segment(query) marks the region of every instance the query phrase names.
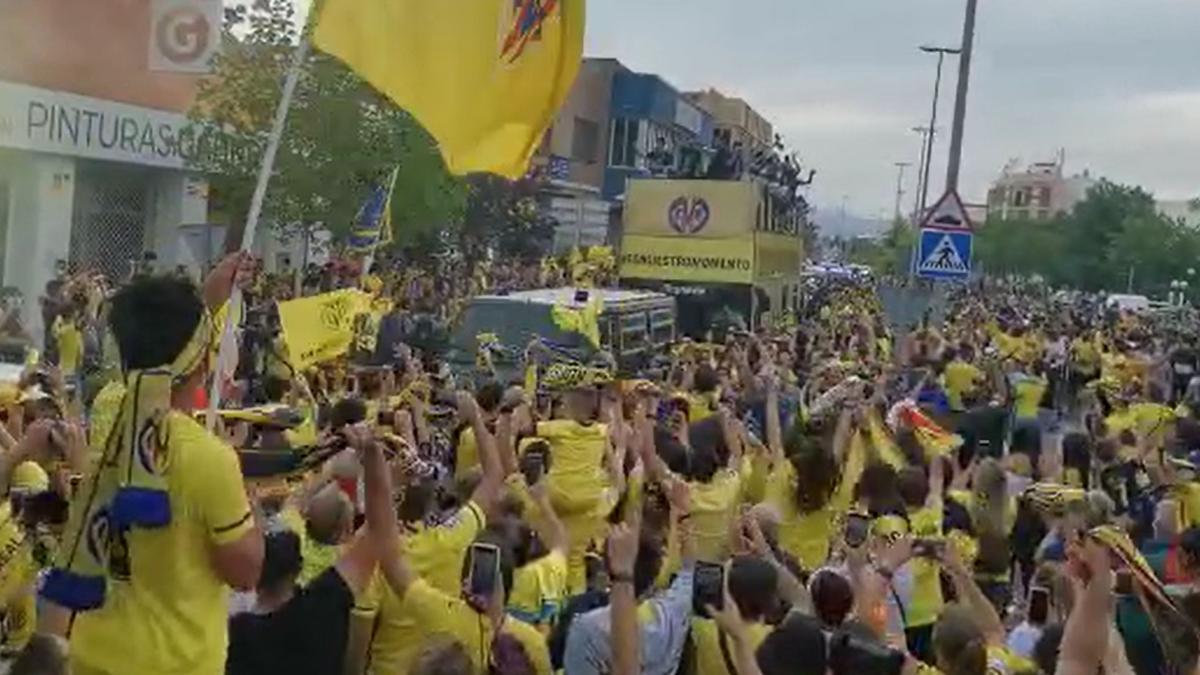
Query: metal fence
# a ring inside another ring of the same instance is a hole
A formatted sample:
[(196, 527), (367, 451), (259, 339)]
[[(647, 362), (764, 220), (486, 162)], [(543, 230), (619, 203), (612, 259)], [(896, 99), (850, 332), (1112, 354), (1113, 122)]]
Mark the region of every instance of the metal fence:
[(140, 259), (144, 248), (146, 224), (149, 219), (153, 193), (146, 174), (109, 169), (87, 168), (81, 163), (76, 179), (70, 246), (70, 261), (74, 270), (90, 269), (103, 272), (112, 279), (122, 279), (129, 273), (131, 260)]
[(918, 325), (928, 312), (932, 325), (940, 325), (944, 318), (946, 301), (946, 291), (942, 286), (917, 283), (910, 285), (897, 285), (881, 284), (878, 289), (881, 304), (894, 332), (898, 334), (904, 334), (913, 326)]

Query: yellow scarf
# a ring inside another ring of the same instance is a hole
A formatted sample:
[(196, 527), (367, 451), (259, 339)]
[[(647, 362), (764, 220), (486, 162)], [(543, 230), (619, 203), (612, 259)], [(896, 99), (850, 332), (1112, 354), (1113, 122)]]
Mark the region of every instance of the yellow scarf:
[(104, 444), (102, 457), (73, 499), (70, 519), (53, 567), (46, 578), (43, 595), (54, 602), (75, 611), (95, 610), (104, 604), (108, 578), (126, 552), (120, 545), (120, 533), (134, 527), (153, 529), (169, 526), (172, 517), (167, 486), (167, 473), (170, 468), (170, 441), (165, 420), (169, 410), (173, 386), (207, 363), (213, 338), (212, 318), (205, 311), (192, 337), (172, 363), (166, 366), (126, 372), (125, 393), (113, 427)]

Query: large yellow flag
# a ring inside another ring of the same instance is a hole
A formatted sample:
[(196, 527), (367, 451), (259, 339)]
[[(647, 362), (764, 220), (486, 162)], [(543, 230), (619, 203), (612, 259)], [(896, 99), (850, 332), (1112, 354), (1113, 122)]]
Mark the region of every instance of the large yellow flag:
[(450, 170), (458, 174), (481, 171), (518, 179), (527, 172), (529, 161), (568, 94), (580, 67), (586, 9), (584, 0), (327, 0), (316, 28), (315, 45), (340, 59), (412, 115), (435, 137)]

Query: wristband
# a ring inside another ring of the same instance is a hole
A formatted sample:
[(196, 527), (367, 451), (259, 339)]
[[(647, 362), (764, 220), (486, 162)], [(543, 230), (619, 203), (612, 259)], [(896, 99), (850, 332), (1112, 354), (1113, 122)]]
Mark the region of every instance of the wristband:
[(610, 583), (614, 585), (622, 583), (627, 583), (631, 585), (634, 583), (634, 577), (632, 574), (618, 573), (612, 573), (610, 576)]

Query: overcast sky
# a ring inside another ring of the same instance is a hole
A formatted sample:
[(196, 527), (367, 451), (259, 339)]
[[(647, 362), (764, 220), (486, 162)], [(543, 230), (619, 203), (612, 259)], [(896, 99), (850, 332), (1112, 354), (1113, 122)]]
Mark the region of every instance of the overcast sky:
[[(748, 99), (818, 173), (812, 200), (823, 206), (838, 206), (845, 197), (852, 212), (872, 216), (893, 211), (897, 161), (911, 161), (905, 203), (910, 207), (920, 140), (910, 127), (928, 123), (936, 57), (917, 51), (920, 44), (958, 45), (961, 35), (964, 0), (590, 0), (586, 55), (615, 57), (634, 70), (656, 73), (683, 90), (710, 87)], [(1142, 185), (1161, 198), (1200, 197), (1200, 4), (1197, 0), (980, 0), (961, 186), (966, 201), (983, 201), (988, 186), (1008, 160), (1045, 161), (1065, 149), (1068, 172), (1090, 171), (1117, 181)], [(948, 58), (939, 114), (942, 135), (936, 148), (931, 181), (931, 200), (943, 186), (958, 61)]]

